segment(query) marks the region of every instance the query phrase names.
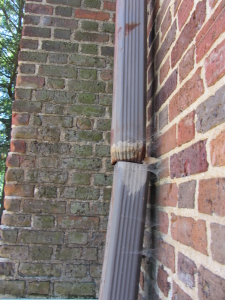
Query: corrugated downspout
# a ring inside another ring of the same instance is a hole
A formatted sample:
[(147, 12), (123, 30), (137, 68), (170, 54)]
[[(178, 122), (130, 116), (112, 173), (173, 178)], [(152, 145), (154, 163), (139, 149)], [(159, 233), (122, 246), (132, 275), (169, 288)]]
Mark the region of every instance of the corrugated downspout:
[(113, 116), (112, 120), (111, 141), (111, 158), (112, 164), (116, 164), (114, 172), (113, 190), (110, 207), (110, 212), (108, 224), (106, 244), (99, 299), (102, 300), (137, 300), (143, 239), (147, 195), (148, 177), (147, 167), (141, 164), (145, 156), (146, 142), (145, 134), (146, 130), (145, 76), (145, 46), (146, 36), (145, 32), (146, 28), (146, 4), (145, 0), (117, 0), (114, 76)]
[(146, 5), (145, 0), (117, 0), (115, 49), (114, 62), (114, 80), (113, 103), (113, 113), (111, 135), (111, 159), (113, 164), (118, 161), (128, 161), (141, 163), (145, 156), (146, 142), (146, 115), (145, 88), (146, 84), (145, 73), (145, 32), (146, 28), (145, 23)]

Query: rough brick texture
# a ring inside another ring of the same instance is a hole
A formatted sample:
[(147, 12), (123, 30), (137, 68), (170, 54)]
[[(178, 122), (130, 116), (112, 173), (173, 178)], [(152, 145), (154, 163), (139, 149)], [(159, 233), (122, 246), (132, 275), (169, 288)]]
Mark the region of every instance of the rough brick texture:
[(148, 167), (152, 174), (149, 186), (149, 195), (147, 214), (145, 226), (144, 253), (141, 270), (143, 274), (139, 287), (139, 299), (171, 299), (175, 300), (208, 299), (225, 299), (225, 218), (225, 182), (224, 178), (225, 156), (225, 49), (225, 0), (202, 0), (198, 1), (188, 0), (147, 0), (148, 15), (147, 22), (147, 76), (146, 80), (147, 116), (146, 132), (148, 156), (157, 157), (158, 163)]
[(7, 159), (7, 167), (4, 204), (5, 209), (2, 219), (2, 229), (0, 253), (4, 259), (0, 265), (0, 275), (5, 275), (5, 280), (0, 282), (0, 294), (8, 297), (59, 298), (97, 298), (102, 264), (111, 189), (113, 168), (110, 164), (110, 139), (114, 41), (114, 18), (116, 1), (44, 0), (26, 0), (26, 6), (17, 80), (16, 99), (13, 104), (11, 149)]

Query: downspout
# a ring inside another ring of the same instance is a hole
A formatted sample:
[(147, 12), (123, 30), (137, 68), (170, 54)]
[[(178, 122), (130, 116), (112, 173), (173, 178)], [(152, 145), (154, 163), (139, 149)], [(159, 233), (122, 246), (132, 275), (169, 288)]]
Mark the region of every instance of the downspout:
[(148, 172), (146, 166), (141, 163), (145, 157), (146, 145), (146, 104), (145, 97), (146, 93), (145, 64), (146, 34), (146, 0), (117, 0), (114, 70), (113, 110), (111, 136), (111, 161), (115, 166), (111, 201), (107, 232), (106, 243), (99, 298), (101, 300), (137, 300), (138, 292), (145, 217), (148, 181)]

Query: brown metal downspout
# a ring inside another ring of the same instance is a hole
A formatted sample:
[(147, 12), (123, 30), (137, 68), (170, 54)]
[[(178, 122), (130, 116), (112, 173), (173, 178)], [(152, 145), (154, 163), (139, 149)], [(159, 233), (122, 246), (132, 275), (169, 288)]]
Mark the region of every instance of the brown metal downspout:
[(146, 30), (146, 0), (117, 0), (114, 70), (113, 113), (111, 135), (111, 158), (112, 164), (115, 164), (113, 187), (107, 233), (105, 253), (103, 265), (99, 300), (137, 300), (138, 293), (140, 269), (146, 207), (148, 179), (147, 167), (141, 164), (145, 156), (146, 144), (146, 133), (145, 68)]

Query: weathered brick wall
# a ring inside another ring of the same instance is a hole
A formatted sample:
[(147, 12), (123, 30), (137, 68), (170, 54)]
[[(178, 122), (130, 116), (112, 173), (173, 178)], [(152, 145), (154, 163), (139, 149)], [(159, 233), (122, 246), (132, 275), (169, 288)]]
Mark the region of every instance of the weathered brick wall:
[(0, 247), (0, 276), (5, 275), (0, 280), (0, 294), (23, 297), (74, 297), (78, 296), (96, 297), (98, 293), (111, 189), (113, 168), (110, 163), (110, 134), (112, 95), (112, 72), (113, 66), (115, 1), (87, 0), (26, 0), (26, 9), (19, 61), (19, 73), (17, 79), (16, 100), (13, 105), (11, 152), (8, 154), (4, 205), (5, 209), (2, 220), (2, 241)]
[(225, 299), (225, 188), (225, 154), (224, 150), (225, 130), (225, 1), (204, 0), (200, 1), (188, 0), (148, 0), (148, 57), (147, 61), (148, 73), (147, 134), (148, 156), (154, 155), (160, 159), (158, 167), (161, 172), (155, 183), (151, 187), (151, 199), (148, 205), (148, 214), (145, 235), (145, 252), (146, 256), (143, 260), (140, 287), (140, 299)]

